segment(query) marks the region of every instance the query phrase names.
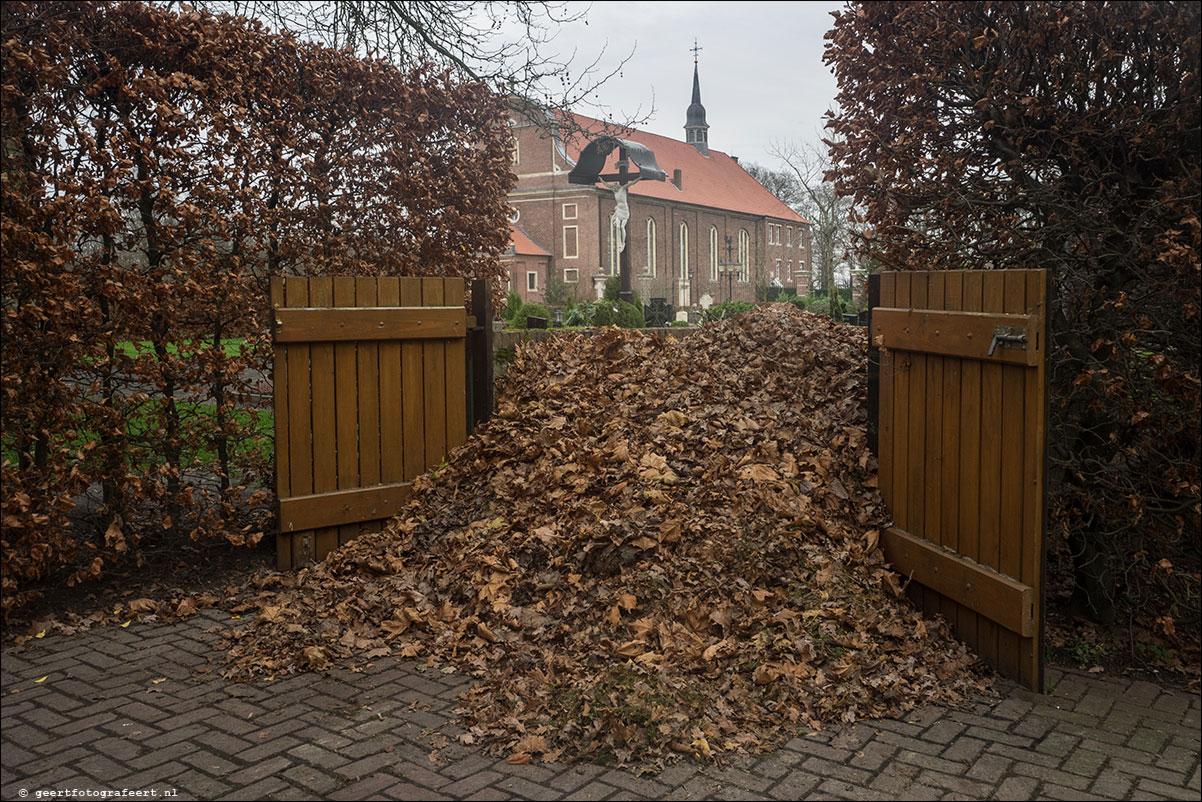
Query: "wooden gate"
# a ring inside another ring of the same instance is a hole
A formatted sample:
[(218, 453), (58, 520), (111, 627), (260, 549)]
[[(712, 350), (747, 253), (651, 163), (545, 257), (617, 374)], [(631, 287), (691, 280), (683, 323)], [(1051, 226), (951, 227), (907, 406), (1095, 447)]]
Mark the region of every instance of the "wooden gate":
[(382, 522), (395, 514), (410, 495), (412, 479), (441, 463), (448, 451), (464, 442), (468, 431), (465, 338), (474, 321), (465, 311), (462, 278), (277, 277), (272, 280), (277, 495), (279, 499), (278, 565), (283, 571), (313, 562), (364, 531), (379, 531)]
[(1045, 509), (1046, 333), (1046, 270), (890, 272), (871, 277), (869, 292), (871, 311), (870, 395), (875, 395), (880, 488), (895, 524), (882, 536), (887, 558), (901, 574), (911, 577), (910, 598), (929, 614), (941, 613), (958, 636), (1001, 673), (1040, 691), (1043, 686), (1042, 609)]

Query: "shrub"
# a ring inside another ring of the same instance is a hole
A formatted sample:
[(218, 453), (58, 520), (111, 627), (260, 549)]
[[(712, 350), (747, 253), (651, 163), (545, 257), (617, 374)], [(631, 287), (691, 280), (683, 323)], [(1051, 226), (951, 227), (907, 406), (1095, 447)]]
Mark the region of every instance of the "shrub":
[(643, 328), (645, 324), (644, 312), (641, 304), (634, 304), (621, 301), (617, 301), (615, 306), (616, 310), (616, 324), (623, 328)]
[(528, 317), (537, 317), (548, 318), (548, 311), (544, 305), (537, 303), (526, 303), (521, 306), (511, 322), (512, 328), (519, 329), (526, 329), (528, 326)]
[(757, 308), (754, 303), (742, 301), (733, 300), (712, 306), (705, 310), (703, 317), (703, 322), (708, 323), (715, 322), (744, 312), (753, 310)]
[(644, 328), (645, 322), (642, 307), (620, 301), (600, 300), (602, 301), (579, 301), (565, 313), (564, 324), (568, 326), (588, 326), (601, 327), (615, 325), (624, 328)]
[(550, 309), (560, 309), (568, 307), (573, 299), (571, 287), (555, 275), (550, 275), (547, 280), (544, 292), (544, 304)]
[(523, 302), (519, 293), (514, 290), (510, 290), (508, 294), (506, 304), (502, 312), (505, 321), (512, 326), (515, 317), (521, 309)]
[(796, 288), (792, 287), (764, 286), (758, 286), (756, 289), (756, 298), (760, 301), (770, 302), (785, 301), (796, 296)]
[[(620, 291), (620, 276), (614, 276), (607, 279), (603, 295), (603, 299), (607, 301), (614, 302), (619, 301)], [(640, 307), (642, 306), (642, 302), (638, 293), (632, 290), (633, 304)]]
[[(271, 495), (247, 490), (270, 475), (269, 450), (253, 445), (267, 426), (244, 406), (270, 361), (268, 276), (505, 276), (507, 190), (513, 185), (506, 105), (482, 83), (463, 84), (425, 68), (409, 71), (265, 31), (254, 22), (137, 3), (10, 3), (2, 9), (3, 145), (0, 351), (0, 520), (0, 608), (6, 614), (31, 598), (30, 585), (66, 564), (78, 569), (67, 582), (97, 577), (116, 562), (142, 563), (142, 545), (213, 536), (241, 544), (261, 537), (263, 516), (249, 518), (250, 507), (266, 508)], [(84, 523), (73, 516), (76, 499), (93, 486), (100, 492), (94, 514)], [(233, 353), (224, 346), (232, 338), (247, 344)]]
[(589, 301), (581, 301), (574, 304), (567, 309), (564, 319), (564, 325), (580, 327), (593, 325), (593, 320), (595, 312), (595, 304)]
[(603, 300), (595, 303), (591, 325), (598, 327), (617, 325), (616, 305), (617, 301), (607, 301)]
[(798, 308), (804, 311), (831, 316), (834, 320), (840, 320), (845, 306), (841, 297), (836, 296), (836, 309), (832, 313), (831, 304), (831, 298), (824, 294), (813, 294), (802, 297), (792, 297), (786, 300)]

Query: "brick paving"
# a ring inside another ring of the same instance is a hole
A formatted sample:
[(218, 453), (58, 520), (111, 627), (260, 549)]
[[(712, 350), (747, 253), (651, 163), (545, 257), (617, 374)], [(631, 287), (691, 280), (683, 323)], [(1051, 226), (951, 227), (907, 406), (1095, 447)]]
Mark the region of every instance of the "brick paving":
[(1037, 695), (1004, 681), (992, 695), (956, 709), (928, 706), (897, 720), (865, 721), (837, 731), (794, 736), (770, 754), (737, 760), (722, 768), (682, 760), (654, 776), (596, 765), (515, 765), (458, 742), (454, 698), (471, 682), (461, 675), (422, 669), (411, 661), (381, 660), (362, 672), (345, 669), (250, 683), (224, 681), (213, 643), (228, 615), (210, 610), (179, 623), (133, 625), (35, 641), (33, 646), (4, 648), (0, 684), (0, 799), (50, 798), (51, 790), (89, 799), (124, 790), (180, 799), (597, 800), (642, 799), (1195, 799), (1202, 794), (1199, 697), (1141, 682), (1107, 679), (1071, 671), (1050, 670), (1049, 694)]

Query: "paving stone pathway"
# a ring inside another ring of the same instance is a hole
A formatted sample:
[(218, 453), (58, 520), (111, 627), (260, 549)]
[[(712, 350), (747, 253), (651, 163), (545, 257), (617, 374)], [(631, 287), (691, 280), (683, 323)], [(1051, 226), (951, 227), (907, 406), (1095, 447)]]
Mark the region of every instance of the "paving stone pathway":
[(795, 737), (770, 754), (719, 768), (686, 760), (652, 776), (597, 765), (515, 765), (458, 742), (454, 715), (457, 696), (471, 681), (461, 675), (421, 669), (411, 661), (381, 660), (362, 673), (344, 669), (265, 682), (235, 683), (220, 678), (221, 658), (213, 650), (216, 629), (228, 624), (228, 614), (210, 610), (181, 622), (100, 629), (75, 636), (48, 637), (31, 648), (5, 647), (0, 672), (0, 799), (100, 798), (143, 791), (142, 797), (215, 800), (512, 799), (1200, 799), (1200, 697), (1140, 682), (1106, 679), (1071, 671), (1050, 670), (1050, 693), (1041, 696), (1007, 683), (998, 684), (998, 695), (955, 709), (928, 706), (900, 720), (866, 721), (835, 732)]

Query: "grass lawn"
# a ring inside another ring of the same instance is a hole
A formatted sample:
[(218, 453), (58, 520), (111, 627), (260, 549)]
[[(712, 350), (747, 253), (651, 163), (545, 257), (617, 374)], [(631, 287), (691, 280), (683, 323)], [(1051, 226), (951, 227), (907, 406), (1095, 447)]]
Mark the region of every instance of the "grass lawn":
[[(136, 343), (128, 341), (117, 342), (116, 348), (119, 352), (130, 358), (135, 358), (139, 356), (154, 353), (154, 345), (148, 341), (141, 341)], [(239, 357), (246, 346), (246, 338), (229, 338), (221, 341), (226, 357)], [(182, 346), (185, 353), (195, 353), (191, 350), (192, 344), (189, 340), (179, 344), (172, 343), (167, 345), (168, 352), (172, 354), (179, 354)], [(200, 348), (208, 348), (210, 344), (209, 340), (201, 343)]]
[[(274, 415), (271, 409), (235, 408), (231, 413), (246, 436), (231, 441), (230, 458), (235, 463), (255, 462), (261, 459), (270, 464), (274, 454)], [(181, 458), (182, 466), (213, 464), (217, 459), (216, 447), (207, 436), (216, 426), (216, 404), (191, 403), (176, 400), (185, 434)], [(154, 429), (161, 400), (155, 399), (136, 406), (127, 420), (126, 431), (133, 454), (131, 461), (136, 470), (146, 470), (158, 464), (160, 457), (152, 449), (151, 440), (155, 438)], [(98, 434), (85, 428), (76, 431), (67, 446), (79, 452), (98, 440)], [(11, 438), (5, 437), (0, 443), (0, 459), (16, 464), (17, 455)], [(87, 426), (86, 421), (80, 421), (82, 426)]]

